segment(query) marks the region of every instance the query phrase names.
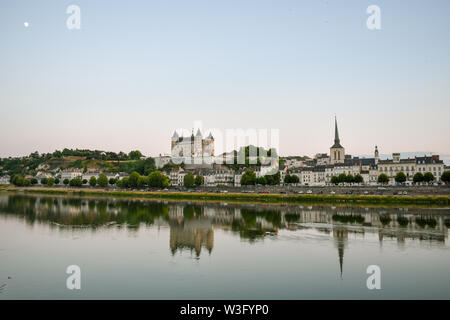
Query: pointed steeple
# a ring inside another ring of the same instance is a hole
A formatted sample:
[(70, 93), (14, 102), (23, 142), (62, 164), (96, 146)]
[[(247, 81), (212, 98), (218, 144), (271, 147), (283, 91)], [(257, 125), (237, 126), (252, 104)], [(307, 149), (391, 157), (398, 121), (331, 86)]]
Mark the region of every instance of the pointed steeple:
[(179, 138), (179, 137), (176, 131), (174, 131), (172, 138), (173, 139), (175, 140)]
[(342, 145), (341, 147), (339, 136), (337, 122), (337, 118), (335, 115), (335, 133), (334, 146), (333, 144), (332, 148), (342, 148)]
[(340, 143), (338, 131), (337, 122), (337, 118), (335, 115), (335, 143), (339, 144)]
[(196, 135), (196, 137), (202, 137), (202, 135), (199, 128), (198, 129)]

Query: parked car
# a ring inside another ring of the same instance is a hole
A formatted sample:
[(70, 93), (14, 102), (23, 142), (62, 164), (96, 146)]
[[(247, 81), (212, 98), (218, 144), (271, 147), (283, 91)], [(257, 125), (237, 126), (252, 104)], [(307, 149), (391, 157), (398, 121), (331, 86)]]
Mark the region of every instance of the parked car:
[(336, 193), (333, 191), (331, 191), (330, 194), (334, 195)]
[(305, 192), (301, 191), (296, 192), (299, 194), (303, 194)]
[(307, 194), (312, 194), (312, 190), (307, 190)]

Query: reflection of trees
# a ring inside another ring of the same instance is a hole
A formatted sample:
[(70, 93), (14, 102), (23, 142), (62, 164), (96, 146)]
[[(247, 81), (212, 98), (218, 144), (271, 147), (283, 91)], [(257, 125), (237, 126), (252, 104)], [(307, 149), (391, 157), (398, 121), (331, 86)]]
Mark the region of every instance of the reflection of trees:
[(149, 225), (153, 224), (157, 218), (167, 219), (169, 210), (169, 206), (165, 204), (148, 202), (142, 203), (135, 201), (121, 201), (95, 200), (91, 199), (87, 200), (83, 200), (75, 198), (54, 199), (50, 198), (39, 198), (19, 195), (10, 195), (6, 204), (0, 205), (1, 213), (8, 215), (14, 215), (23, 218), (30, 223), (38, 222), (43, 223), (51, 222), (63, 225), (78, 226), (88, 226), (95, 227), (108, 224), (112, 222), (133, 226), (137, 226), (142, 223)]
[(331, 232), (333, 227), (352, 228), (360, 233), (371, 232), (379, 235), (380, 241), (384, 238), (396, 238), (401, 241), (405, 239), (431, 239), (443, 242), (448, 234), (447, 229), (450, 224), (450, 210), (439, 210), (439, 215), (426, 214), (420, 209), (387, 209), (348, 207), (314, 207), (263, 205), (196, 203), (176, 203), (168, 204), (164, 202), (136, 200), (46, 196), (40, 197), (26, 195), (11, 194), (0, 196), (0, 215), (11, 215), (22, 218), (29, 224), (40, 223), (53, 223), (63, 225), (90, 227), (94, 228), (115, 223), (136, 229), (141, 225), (166, 224), (172, 220), (178, 222), (209, 220), (214, 227), (235, 231), (242, 238), (254, 241), (261, 239), (269, 233), (277, 233), (278, 229), (285, 228), (292, 230), (315, 227), (322, 228), (320, 232)]
[(203, 213), (203, 207), (199, 205), (185, 205), (183, 208), (183, 214), (185, 219), (193, 219), (202, 215)]

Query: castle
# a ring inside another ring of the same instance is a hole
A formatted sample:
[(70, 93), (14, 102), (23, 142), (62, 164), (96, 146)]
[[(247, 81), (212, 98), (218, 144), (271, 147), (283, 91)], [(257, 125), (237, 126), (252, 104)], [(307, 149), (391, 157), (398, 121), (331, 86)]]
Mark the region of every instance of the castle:
[(175, 131), (171, 139), (171, 149), (172, 161), (175, 163), (185, 163), (185, 165), (199, 167), (208, 167), (212, 165), (214, 158), (214, 139), (211, 133), (204, 139), (201, 133), (199, 128), (194, 136), (193, 130), (190, 137), (179, 136), (177, 132)]

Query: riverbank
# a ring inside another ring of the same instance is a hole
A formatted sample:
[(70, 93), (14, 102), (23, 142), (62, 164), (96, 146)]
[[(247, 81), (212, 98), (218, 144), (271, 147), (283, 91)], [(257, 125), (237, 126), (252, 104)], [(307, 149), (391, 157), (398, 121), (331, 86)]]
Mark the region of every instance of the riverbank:
[(105, 189), (39, 188), (23, 188), (9, 187), (0, 189), (9, 192), (21, 192), (29, 194), (56, 195), (79, 196), (91, 196), (120, 197), (163, 200), (212, 201), (254, 202), (271, 203), (276, 203), (341, 204), (360, 204), (387, 205), (391, 206), (396, 205), (442, 206), (450, 206), (450, 196), (413, 196), (365, 195), (328, 195), (306, 194), (261, 194), (239, 193), (210, 193), (188, 192), (151, 192), (129, 191), (124, 190), (114, 191)]

